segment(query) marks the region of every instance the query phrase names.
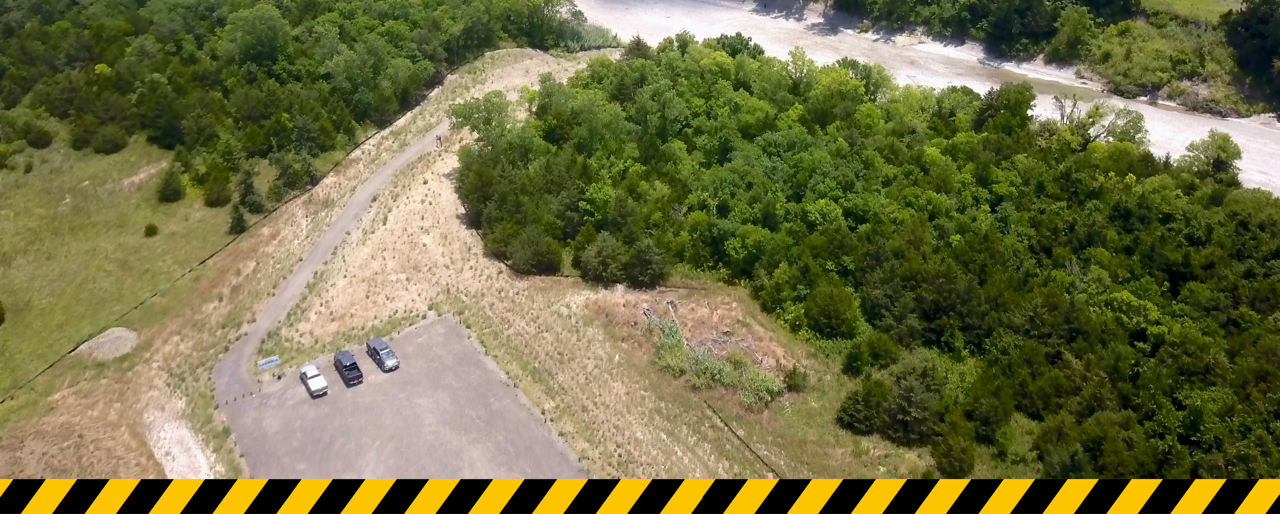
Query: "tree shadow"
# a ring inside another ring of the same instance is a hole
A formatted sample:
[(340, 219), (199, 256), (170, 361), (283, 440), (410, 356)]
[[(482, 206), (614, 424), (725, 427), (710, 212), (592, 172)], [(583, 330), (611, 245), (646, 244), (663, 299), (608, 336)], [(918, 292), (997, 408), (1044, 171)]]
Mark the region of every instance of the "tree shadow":
[(812, 0), (757, 0), (754, 7), (750, 10), (753, 14), (795, 21), (802, 21), (806, 19), (809, 6), (814, 3)]

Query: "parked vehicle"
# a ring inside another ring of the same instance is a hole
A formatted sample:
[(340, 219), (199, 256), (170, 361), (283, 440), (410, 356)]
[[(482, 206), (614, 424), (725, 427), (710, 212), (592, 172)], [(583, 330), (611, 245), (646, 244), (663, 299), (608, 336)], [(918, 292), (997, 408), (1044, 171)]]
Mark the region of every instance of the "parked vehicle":
[(384, 339), (380, 338), (375, 338), (366, 342), (366, 352), (373, 361), (377, 364), (381, 371), (386, 372), (394, 371), (399, 368), (400, 362), (397, 356)]
[(311, 364), (302, 367), (300, 371), (300, 378), (309, 394), (313, 398), (328, 394), (328, 385), (326, 381), (320, 373), (318, 367)]
[(349, 386), (357, 385), (363, 383), (363, 375), (352, 353), (346, 350), (337, 353), (334, 358), (334, 365), (344, 383)]

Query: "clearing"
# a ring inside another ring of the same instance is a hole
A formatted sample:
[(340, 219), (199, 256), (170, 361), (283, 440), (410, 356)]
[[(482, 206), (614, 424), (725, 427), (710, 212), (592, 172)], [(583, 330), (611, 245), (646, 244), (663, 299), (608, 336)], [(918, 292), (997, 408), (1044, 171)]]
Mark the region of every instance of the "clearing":
[(1243, 2), (1236, 0), (1143, 0), (1142, 4), (1145, 10), (1167, 12), (1190, 19), (1210, 23), (1216, 23), (1220, 16), (1227, 11), (1241, 6)]
[[(314, 189), (276, 212), (202, 267), (165, 289), (160, 287), (225, 242), (226, 212), (198, 207), (198, 194), (178, 205), (160, 206), (154, 201), (154, 176), (128, 188), (121, 184), (170, 155), (140, 142), (113, 156), (74, 156), (95, 167), (73, 167), (67, 153), (42, 151), (31, 177), (0, 173), (0, 230), (11, 235), (0, 242), (0, 292), (10, 316), (0, 333), (1, 342), (41, 341), (22, 349), (32, 354), (10, 362), (29, 362), (39, 355), (49, 356), (33, 372), (104, 327), (114, 325), (134, 329), (140, 337), (134, 350), (107, 363), (79, 355), (65, 359), (0, 406), (0, 475), (8, 477), (78, 476), (83, 477), (160, 477), (168, 470), (203, 469), (213, 476), (240, 477), (241, 464), (227, 425), (215, 414), (212, 369), (280, 283), (290, 273), (359, 184), (421, 134), (445, 120), (445, 110), (452, 102), (487, 92), (493, 76), (524, 76), (531, 85), (541, 71), (583, 65), (589, 54), (558, 58), (528, 50), (508, 50), (489, 53), (453, 73), (430, 99), (356, 150)], [(46, 294), (63, 292), (64, 298), (42, 304), (39, 323), (19, 321), (33, 311), (32, 303), (9, 299), (38, 290), (42, 276)], [(156, 289), (160, 294), (116, 323), (110, 321)], [(143, 226), (152, 220), (161, 226), (159, 237), (143, 239)], [(156, 271), (131, 281), (111, 281), (139, 268)], [(79, 213), (79, 218), (56, 209), (67, 195)], [(53, 247), (52, 231), (78, 243)], [(147, 441), (172, 441), (170, 448), (153, 452)], [(180, 239), (162, 249), (145, 246), (168, 237)], [(96, 262), (110, 269), (90, 272)], [(5, 381), (20, 371), (6, 369)], [(84, 305), (94, 305), (93, 313), (82, 312)], [(46, 181), (28, 180), (42, 172)], [(31, 270), (19, 277), (13, 269)]]

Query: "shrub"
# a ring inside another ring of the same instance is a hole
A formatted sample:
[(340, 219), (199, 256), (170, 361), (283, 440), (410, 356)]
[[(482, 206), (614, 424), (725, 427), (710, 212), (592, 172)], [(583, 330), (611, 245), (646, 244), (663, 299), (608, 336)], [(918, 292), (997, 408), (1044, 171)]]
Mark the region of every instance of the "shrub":
[(668, 264), (665, 254), (650, 239), (646, 238), (640, 240), (633, 248), (627, 262), (625, 272), (628, 284), (637, 288), (651, 288), (656, 286), (666, 277)]
[(794, 365), (787, 370), (784, 376), (784, 380), (787, 392), (802, 393), (806, 391), (809, 385), (810, 380), (810, 376), (809, 372)]
[(232, 198), (232, 191), (230, 178), (225, 172), (217, 172), (210, 174), (204, 188), (204, 202), (205, 206), (213, 208), (221, 207), (230, 203)]
[(756, 367), (752, 366), (742, 371), (739, 382), (741, 400), (747, 407), (767, 405), (787, 390), (784, 384), (774, 375)]
[(710, 388), (734, 385), (736, 373), (731, 364), (710, 353), (702, 351), (695, 351), (690, 354), (689, 365), (689, 372), (695, 388)]
[(838, 424), (844, 428), (859, 434), (870, 434), (882, 431), (887, 424), (886, 412), (894, 392), (891, 386), (883, 380), (878, 378), (864, 378), (857, 387), (846, 396), (838, 411), (837, 418)]
[(933, 442), (931, 446), (931, 453), (939, 474), (944, 478), (963, 478), (972, 473), (975, 462), (976, 446), (973, 427), (958, 411), (953, 411), (947, 417), (941, 428), (939, 436)]
[(685, 375), (689, 370), (689, 353), (678, 327), (671, 321), (658, 321), (657, 325), (660, 332), (654, 359), (658, 368), (677, 377)]
[(30, 147), (38, 150), (47, 148), (53, 143), (53, 135), (51, 131), (40, 124), (35, 122), (29, 122), (26, 127), (26, 133), (24, 139)]
[(228, 232), (233, 235), (243, 234), (248, 228), (248, 224), (243, 210), (239, 204), (234, 204), (231, 210), (229, 226)]
[(929, 363), (916, 362), (894, 372), (893, 394), (886, 413), (888, 423), (884, 435), (897, 443), (907, 445), (920, 445), (935, 435), (940, 415), (942, 382), (937, 370)]
[(28, 160), (24, 165), (23, 169), (23, 173), (25, 174), (29, 174), (33, 171), (34, 165), (32, 161)]
[(169, 164), (164, 171), (157, 189), (157, 194), (158, 200), (162, 203), (171, 203), (181, 201), (185, 196), (186, 190), (183, 177), (183, 165), (176, 161)]
[(90, 147), (100, 129), (100, 125), (96, 118), (90, 116), (74, 120), (71, 125), (71, 145), (72, 149), (78, 151)]
[(157, 235), (159, 230), (157, 225), (153, 223), (148, 223), (144, 229), (144, 237), (149, 238), (153, 237)]
[(238, 188), (238, 204), (244, 208), (248, 213), (255, 214), (260, 214), (266, 211), (265, 203), (254, 182), (254, 175), (250, 169), (246, 167), (240, 173)]
[(129, 137), (127, 133), (117, 125), (107, 125), (100, 128), (93, 136), (91, 140), (91, 145), (94, 152), (101, 154), (108, 155), (116, 153), (125, 148), (129, 142)]
[(835, 277), (822, 280), (808, 296), (804, 303), (804, 311), (807, 326), (820, 336), (833, 339), (847, 339), (856, 335), (858, 324), (862, 320), (858, 297), (847, 288)]
[(656, 57), (652, 49), (641, 36), (635, 35), (629, 42), (624, 51), (622, 56), (624, 60), (632, 60), (639, 59), (655, 61)]
[(559, 273), (563, 250), (559, 243), (544, 232), (539, 225), (528, 225), (510, 245), (507, 250), (510, 265), (515, 271), (525, 274), (554, 274)]
[(607, 232), (601, 234), (595, 241), (588, 245), (579, 260), (579, 268), (584, 279), (599, 283), (616, 283), (623, 282), (626, 278), (624, 265), (627, 259), (627, 249), (625, 245)]
[(844, 373), (853, 376), (859, 376), (871, 368), (884, 369), (898, 362), (903, 351), (892, 338), (880, 332), (869, 332), (854, 342), (846, 353), (842, 369)]

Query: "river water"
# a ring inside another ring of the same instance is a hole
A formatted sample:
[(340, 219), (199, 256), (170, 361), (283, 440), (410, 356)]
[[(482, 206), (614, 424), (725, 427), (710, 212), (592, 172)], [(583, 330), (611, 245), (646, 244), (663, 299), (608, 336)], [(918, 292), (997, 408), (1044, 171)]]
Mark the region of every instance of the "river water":
[(821, 7), (789, 0), (761, 0), (740, 2), (729, 0), (576, 0), (589, 21), (615, 31), (624, 41), (638, 34), (652, 44), (685, 29), (699, 39), (737, 32), (750, 36), (771, 55), (785, 58), (790, 50), (799, 46), (820, 65), (845, 57), (882, 64), (901, 82), (937, 88), (964, 84), (980, 92), (1006, 81), (1029, 81), (1038, 93), (1036, 114), (1052, 115), (1052, 97), (1056, 94), (1075, 94), (1084, 102), (1107, 101), (1133, 108), (1144, 115), (1154, 153), (1184, 154), (1186, 145), (1207, 135), (1213, 129), (1229, 133), (1243, 151), (1240, 178), (1247, 187), (1258, 187), (1280, 195), (1280, 126), (1273, 115), (1241, 119), (1225, 119), (1188, 112), (1173, 106), (1124, 99), (1098, 91), (1098, 85), (1076, 78), (1073, 68), (1047, 66), (1042, 64), (994, 62), (985, 57), (978, 44), (955, 45), (917, 37), (855, 32), (856, 21), (841, 13), (825, 13)]

